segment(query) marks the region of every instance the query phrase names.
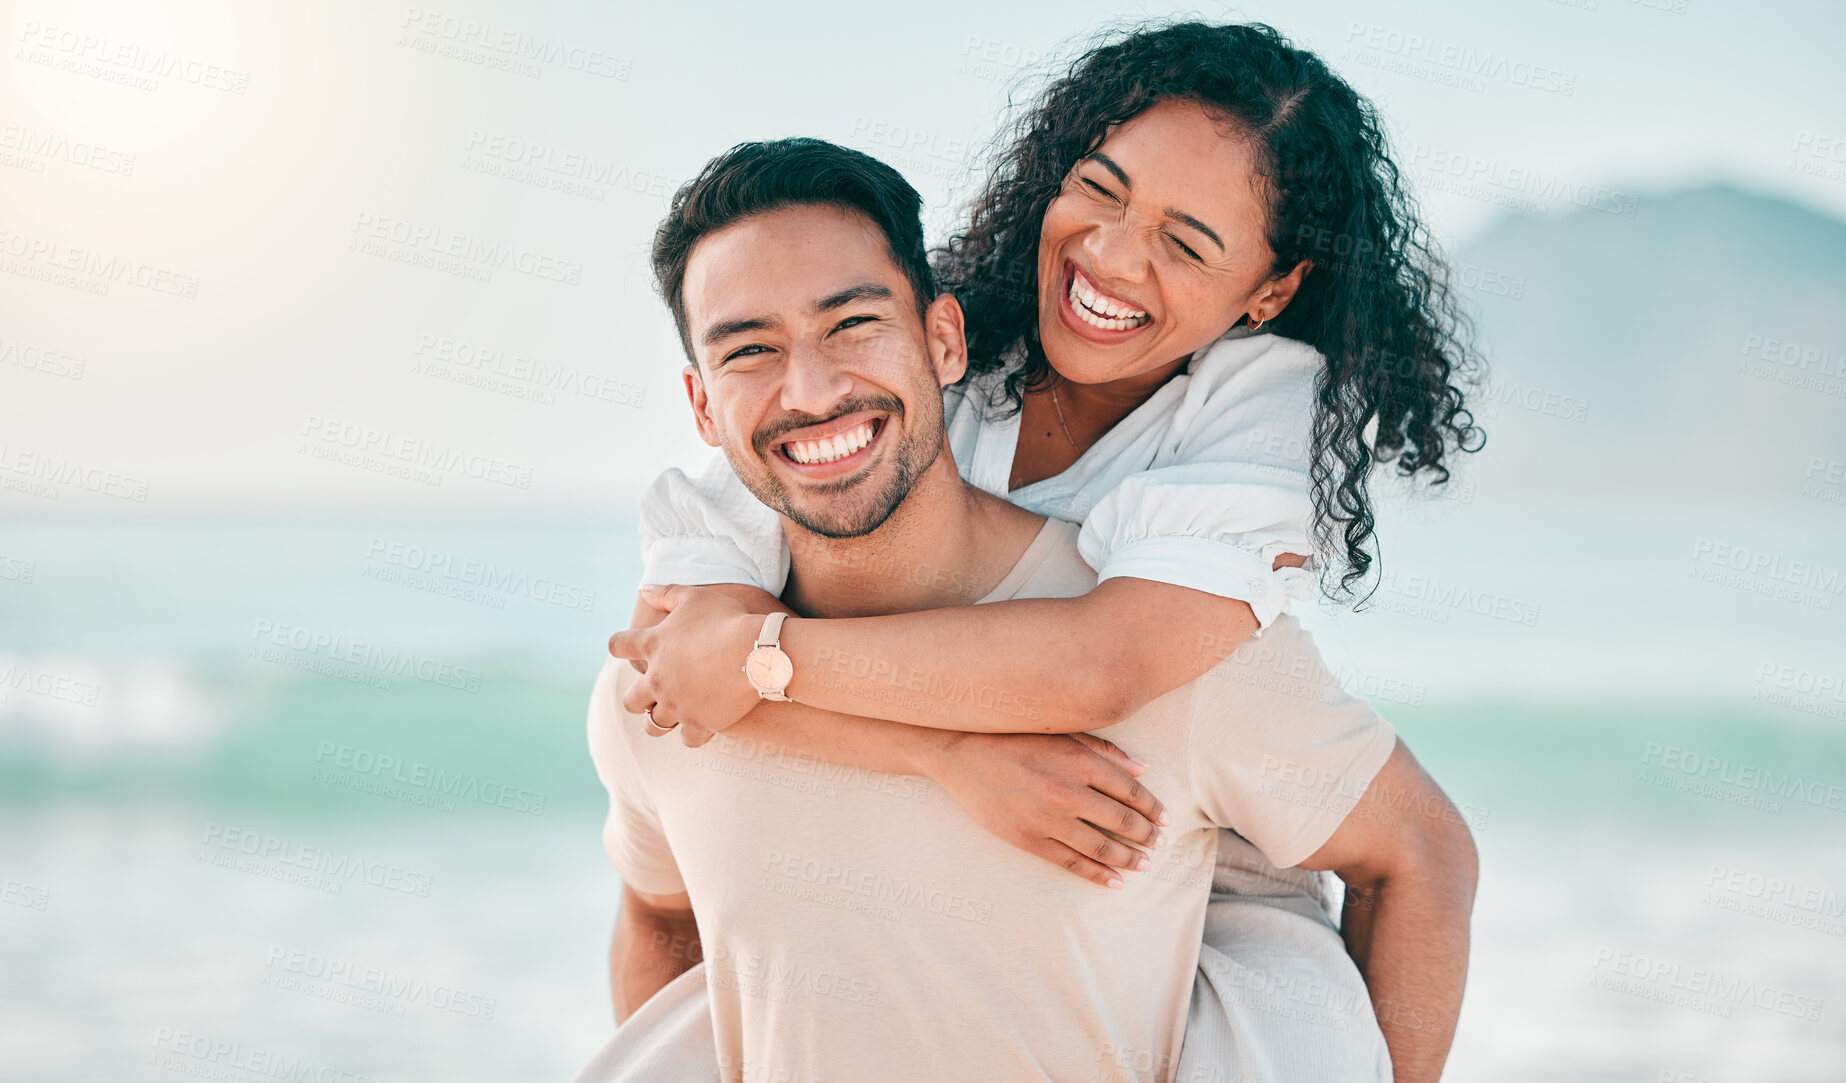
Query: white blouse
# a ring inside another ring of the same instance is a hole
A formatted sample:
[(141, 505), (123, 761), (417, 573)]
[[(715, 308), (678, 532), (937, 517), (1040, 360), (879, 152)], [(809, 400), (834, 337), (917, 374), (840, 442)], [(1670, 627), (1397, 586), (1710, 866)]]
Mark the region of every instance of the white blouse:
[[(1247, 602), (1264, 628), (1294, 599), (1313, 596), (1316, 566), (1271, 568), (1278, 554), (1314, 555), (1310, 534), (1313, 510), (1308, 456), (1316, 379), (1323, 363), (1320, 353), (1298, 341), (1240, 328), (1193, 355), (1188, 364), (1060, 474), (1008, 492), (1021, 415), (993, 420), (986, 394), (1003, 376), (993, 372), (945, 390), (944, 405), (950, 450), (965, 480), (1036, 513), (1081, 524), (1079, 551), (1103, 579), (1124, 576), (1161, 581)], [(640, 504), (644, 584), (747, 583), (779, 595), (786, 582), (790, 559), (778, 516), (744, 487), (720, 452), (697, 479), (670, 468), (649, 487)]]

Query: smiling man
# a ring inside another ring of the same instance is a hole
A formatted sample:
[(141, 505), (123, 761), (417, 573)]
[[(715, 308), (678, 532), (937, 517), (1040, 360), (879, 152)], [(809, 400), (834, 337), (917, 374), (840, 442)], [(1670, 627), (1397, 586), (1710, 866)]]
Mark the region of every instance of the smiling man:
[[(648, 736), (645, 704), (624, 704), (638, 677), (626, 661), (610, 660), (597, 682), (589, 712), (590, 748), (611, 800), (603, 841), (625, 885), (611, 961), (619, 1016), (632, 1017), (582, 1079), (667, 1079), (650, 1035), (698, 1035), (726, 1080), (1172, 1080), (1184, 1037), (1221, 827), (1238, 831), (1233, 859), (1270, 872), (1299, 864), (1371, 886), (1396, 876), (1395, 905), (1424, 909), (1430, 950), (1454, 951), (1453, 898), (1472, 889), (1421, 858), (1453, 840), (1455, 818), (1424, 814), (1450, 806), (1380, 717), (1327, 682), (1311, 638), (1286, 616), (1272, 625), (1260, 651), (1241, 652), (1102, 733), (1150, 766), (1140, 781), (1160, 796), (1169, 819), (1132, 885), (1106, 892), (985, 832), (942, 791), (903, 774), (828, 775), (731, 730), (703, 749)], [(948, 443), (942, 395), (965, 371), (961, 311), (953, 296), (935, 296), (923, 256), (916, 195), (894, 171), (859, 153), (808, 139), (744, 145), (714, 161), (678, 198), (656, 241), (656, 265), (690, 359), (685, 385), (701, 437), (722, 451), (751, 494), (777, 512), (793, 556), (785, 603), (802, 615), (852, 616), (1012, 598), (1077, 596), (1093, 588), (1097, 574), (1077, 555), (1077, 526), (1031, 513), (963, 481)], [(1364, 992), (1338, 1003), (1329, 989), (1284, 989), (1241, 967), (1218, 977), (1247, 991), (1256, 1022), (1321, 1016), (1308, 1041), (1347, 1044), (1367, 1069), (1389, 1076), (1382, 1038)], [(781, 614), (769, 616), (747, 665), (767, 700), (789, 683), (792, 663), (775, 645)], [(812, 707), (766, 702), (756, 732)], [(1275, 953), (1310, 950), (1284, 939)]]

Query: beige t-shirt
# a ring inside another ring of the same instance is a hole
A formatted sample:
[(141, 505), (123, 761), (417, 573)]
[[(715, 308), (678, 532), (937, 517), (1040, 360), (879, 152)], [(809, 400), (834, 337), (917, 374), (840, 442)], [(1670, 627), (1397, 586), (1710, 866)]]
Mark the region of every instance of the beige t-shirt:
[[(841, 766), (722, 735), (700, 750), (672, 738), (651, 738), (619, 702), (635, 673), (626, 662), (610, 661), (597, 682), (589, 714), (590, 743), (600, 777), (612, 796), (604, 847), (626, 883), (645, 894), (689, 893), (700, 929), (719, 1058), (727, 1080), (840, 1083), (870, 1080), (1167, 1080), (1173, 1072), (1183, 1034), (1221, 826), (1233, 828), (1279, 868), (1294, 865), (1324, 844), (1395, 746), (1391, 726), (1332, 680), (1305, 630), (1286, 617), (1196, 681), (1161, 697), (1102, 734), (1151, 766), (1142, 779), (1170, 811), (1169, 844), (1120, 891), (1107, 890), (1010, 846), (983, 829), (930, 780)], [(985, 601), (1087, 594), (1097, 577), (1076, 553), (1077, 526), (1053, 518)], [(968, 695), (1029, 706), (1029, 690), (975, 688), (944, 676), (913, 673), (897, 660), (880, 668), (896, 694)], [(841, 659), (841, 666), (873, 667), (875, 659)]]

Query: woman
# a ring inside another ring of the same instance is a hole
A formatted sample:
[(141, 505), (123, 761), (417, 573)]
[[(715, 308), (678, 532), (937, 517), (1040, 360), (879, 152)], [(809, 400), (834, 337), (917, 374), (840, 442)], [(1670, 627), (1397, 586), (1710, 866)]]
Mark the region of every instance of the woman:
[[(965, 477), (1027, 509), (1082, 523), (1081, 550), (1103, 580), (1084, 598), (1022, 600), (871, 618), (786, 621), (780, 642), (798, 664), (788, 695), (812, 707), (905, 725), (839, 718), (776, 736), (785, 746), (876, 769), (929, 772), (982, 823), (1015, 845), (1113, 887), (1140, 853), (1092, 826), (1106, 815), (1116, 834), (1147, 846), (1158, 841), (1159, 806), (1125, 779), (1135, 768), (1103, 741), (1074, 756), (1072, 733), (1106, 727), (1204, 672), (1309, 591), (1315, 566), (1334, 596), (1348, 596), (1372, 566), (1370, 472), (1378, 461), (1442, 483), (1450, 451), (1479, 446), (1457, 382), (1469, 356), (1460, 319), (1369, 105), (1321, 63), (1265, 27), (1189, 23), (1133, 34), (1082, 56), (1023, 119), (964, 230), (938, 252), (937, 274), (966, 310), (971, 375), (944, 397), (951, 444)], [(696, 482), (669, 471), (642, 504), (648, 583), (734, 585), (648, 592), (668, 613), (637, 606), (636, 631), (615, 636), (610, 651), (646, 667), (625, 705), (696, 742), (745, 718), (759, 695), (738, 670), (789, 566), (776, 520), (720, 468)], [(1257, 1078), (1389, 1076), (1388, 1061), (1277, 1064), (1248, 1042), (1250, 1028), (1281, 1026), (1208, 978), (1207, 959), (1261, 950), (1249, 934), (1266, 921), (1311, 921), (1312, 879), (1226, 842), (1178, 1076), (1235, 1064)], [(877, 676), (801, 682), (801, 660), (826, 651), (905, 660), (973, 686), (1031, 690), (1028, 711), (1015, 700), (878, 698)], [(1390, 1028), (1399, 1078), (1435, 1078), (1447, 1049), (1453, 1017), (1435, 1028)], [(1321, 957), (1275, 964), (1325, 968), (1335, 985), (1352, 977), (1350, 960)], [(1098, 809), (1098, 793), (1134, 810)]]

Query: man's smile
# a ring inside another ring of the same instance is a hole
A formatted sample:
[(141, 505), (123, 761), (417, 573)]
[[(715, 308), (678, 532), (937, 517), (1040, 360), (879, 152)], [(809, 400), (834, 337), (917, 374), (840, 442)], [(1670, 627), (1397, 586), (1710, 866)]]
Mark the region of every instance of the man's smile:
[(889, 415), (879, 411), (857, 411), (817, 425), (803, 427), (778, 436), (773, 445), (773, 455), (804, 477), (819, 478), (837, 477), (856, 469), (868, 461), (886, 427)]

